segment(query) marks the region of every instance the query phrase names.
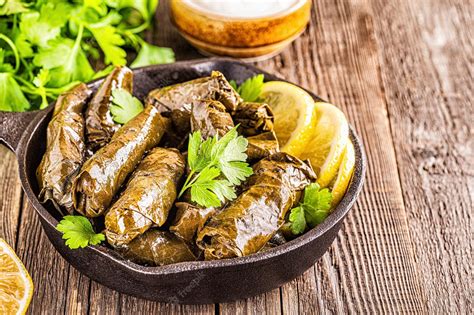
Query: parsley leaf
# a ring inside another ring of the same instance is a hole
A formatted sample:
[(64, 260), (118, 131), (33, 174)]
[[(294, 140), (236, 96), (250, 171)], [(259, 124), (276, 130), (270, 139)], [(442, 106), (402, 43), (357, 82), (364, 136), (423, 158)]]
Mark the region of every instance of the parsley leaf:
[(80, 216), (67, 215), (60, 221), (56, 228), (59, 231), (63, 233), (62, 238), (66, 240), (66, 245), (71, 249), (83, 248), (89, 245), (96, 245), (100, 243), (105, 240), (105, 235), (101, 233), (95, 233), (91, 224), (87, 218)]
[(106, 65), (107, 64), (111, 63), (115, 65), (126, 65), (126, 53), (124, 49), (119, 46), (125, 45), (125, 41), (119, 33), (118, 35), (116, 28), (112, 26), (108, 25), (103, 27), (95, 28), (89, 28), (93, 35), (95, 39), (104, 53)]
[(169, 48), (155, 46), (144, 42), (136, 58), (132, 63), (130, 67), (134, 68), (139, 67), (156, 64), (160, 64), (171, 63), (175, 61), (175, 58), (173, 50)]
[(231, 86), (238, 92), (244, 101), (249, 102), (254, 102), (258, 101), (264, 82), (264, 74), (260, 74), (247, 79), (238, 87), (237, 84), (234, 80), (230, 81)]
[(36, 45), (40, 47), (48, 47), (48, 42), (53, 39), (57, 38), (60, 34), (60, 26), (55, 26), (50, 24), (47, 16), (41, 16), (39, 12), (30, 12), (21, 14), (21, 21), (19, 25), (20, 31), (31, 44)]
[(49, 69), (51, 78), (49, 84), (50, 87), (60, 87), (74, 81), (89, 81), (95, 73), (80, 46), (80, 36), (82, 36), (82, 31), (76, 39), (76, 41), (66, 38), (55, 40), (50, 42), (50, 47), (45, 49), (40, 49), (39, 53), (34, 57), (33, 62), (36, 66)]
[(126, 123), (137, 115), (143, 110), (143, 106), (140, 100), (133, 96), (127, 91), (120, 88), (112, 91), (112, 105), (110, 106), (110, 110), (114, 121), (120, 124), (124, 124)]
[(306, 228), (306, 224), (305, 213), (303, 207), (300, 206), (292, 209), (289, 218), (290, 223), (291, 221), (291, 229), (292, 233), (296, 235), (304, 232)]
[(232, 184), (237, 185), (244, 180), (253, 173), (252, 168), (248, 166), (247, 162), (241, 162), (246, 160), (247, 156), (245, 152), (247, 151), (248, 142), (246, 138), (240, 136), (232, 138), (225, 147), (222, 153), (218, 163), (220, 169), (224, 175)]
[(303, 200), (299, 205), (291, 210), (289, 218), (291, 225), (291, 230), (295, 235), (303, 233), (306, 229), (306, 227), (312, 228), (324, 221), (329, 214), (331, 209), (332, 193), (326, 188), (321, 190), (319, 185), (316, 183), (312, 183), (305, 188)]
[(24, 111), (29, 109), (30, 105), (28, 101), (25, 97), (18, 83), (14, 78), (12, 73), (0, 73), (0, 110), (5, 111)]
[(203, 141), (200, 131), (195, 132), (190, 135), (188, 146), (188, 164), (191, 171), (186, 180), (180, 192), (179, 197), (189, 188), (191, 191), (191, 200), (204, 207), (217, 207), (227, 200), (232, 200), (236, 198), (235, 187), (253, 173), (253, 171), (246, 162), (247, 156), (245, 153), (248, 143), (246, 139), (238, 135), (236, 126), (220, 139), (217, 135)]
[(28, 11), (27, 4), (24, 3), (19, 0), (0, 0), (0, 16), (3, 15), (8, 15), (20, 13)]

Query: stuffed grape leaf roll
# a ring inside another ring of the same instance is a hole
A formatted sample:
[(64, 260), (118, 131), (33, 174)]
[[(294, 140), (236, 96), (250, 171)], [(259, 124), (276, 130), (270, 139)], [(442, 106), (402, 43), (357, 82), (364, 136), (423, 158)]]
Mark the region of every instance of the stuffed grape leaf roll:
[(170, 264), (187, 261), (192, 261), (196, 260), (196, 257), (185, 242), (174, 235), (172, 233), (155, 229), (151, 229), (141, 235), (120, 250), (124, 257), (136, 263), (143, 264), (150, 266), (158, 266)]
[(248, 145), (246, 153), (250, 162), (257, 161), (279, 151), (279, 145), (275, 134), (272, 130), (271, 132), (266, 132), (255, 136), (247, 137)]
[(151, 91), (146, 100), (146, 104), (154, 104), (163, 116), (172, 118), (173, 128), (180, 135), (186, 135), (190, 129), (190, 116), (193, 106), (201, 100), (208, 99), (220, 101), (229, 112), (236, 110), (238, 105), (242, 100), (226, 79), (223, 74), (217, 71), (213, 71), (211, 76), (197, 79), (169, 86)]
[(266, 132), (273, 131), (273, 122), (274, 118), (273, 113), (268, 105), (263, 103), (247, 102), (243, 102), (238, 106), (236, 111), (233, 113), (232, 117), (236, 125), (239, 124), (239, 133), (247, 137), (257, 135)]
[(178, 202), (175, 204), (176, 210), (176, 215), (172, 224), (170, 227), (170, 231), (184, 240), (190, 243), (193, 242), (196, 235), (199, 230), (201, 230), (210, 217), (214, 215), (218, 212), (218, 208), (211, 207), (207, 208), (201, 207), (190, 203), (184, 202)]
[(221, 137), (234, 127), (234, 124), (231, 115), (226, 110), (226, 109), (222, 103), (218, 101), (208, 100), (202, 100), (194, 102), (191, 114), (191, 131), (201, 131), (201, 134), (204, 139), (218, 135)]
[(82, 109), (93, 92), (84, 84), (79, 84), (69, 91), (59, 96), (56, 102), (52, 118), (47, 128), (47, 138), (46, 151), (37, 169), (36, 174), (40, 190), (39, 197), (40, 201), (45, 202), (50, 199), (57, 208), (64, 207), (68, 212), (72, 212), (73, 208), (71, 185), (72, 178), (76, 175), (84, 161), (85, 155), (85, 145), (84, 132), (85, 126)]
[(123, 246), (153, 226), (162, 226), (165, 222), (177, 196), (177, 187), (180, 179), (184, 172), (185, 166), (185, 161), (182, 155), (175, 149), (155, 148), (142, 160), (129, 179), (125, 189), (117, 200), (108, 211), (105, 217), (105, 233), (109, 244), (113, 246)]
[(205, 259), (209, 260), (244, 256), (257, 252), (267, 243), (283, 224), (288, 210), (298, 202), (305, 187), (316, 179), (316, 175), (310, 166), (297, 158), (282, 152), (278, 152), (264, 159), (253, 166), (254, 174), (244, 183), (242, 193), (224, 209), (210, 220), (198, 234), (196, 243), (204, 252)]
[(79, 174), (73, 184), (73, 200), (75, 209), (81, 214), (90, 217), (95, 217), (103, 214), (110, 204), (113, 198), (130, 173), (133, 171), (143, 157), (144, 153), (157, 145), (169, 124), (167, 119), (163, 118), (155, 107), (149, 105), (140, 113), (119, 129), (112, 138), (112, 140), (98, 151), (88, 160), (84, 163)]
[(86, 126), (87, 144), (88, 148), (91, 152), (95, 152), (109, 142), (116, 131), (120, 128), (120, 124), (114, 122), (110, 111), (110, 107), (112, 100), (112, 93), (114, 89), (118, 89), (120, 88), (132, 93), (133, 83), (133, 73), (129, 68), (118, 66), (107, 76), (92, 98), (85, 112)]

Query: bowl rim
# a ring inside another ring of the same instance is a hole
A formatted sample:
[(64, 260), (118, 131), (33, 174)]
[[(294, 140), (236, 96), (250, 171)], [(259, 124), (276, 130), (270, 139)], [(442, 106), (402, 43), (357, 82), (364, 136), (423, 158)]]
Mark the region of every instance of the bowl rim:
[[(353, 128), (349, 125), (351, 141), (354, 145), (356, 157), (353, 176), (344, 196), (338, 205), (328, 217), (319, 225), (302, 235), (286, 243), (265, 251), (246, 256), (219, 260), (182, 262), (168, 265), (152, 267), (139, 265), (123, 258), (112, 249), (104, 246), (89, 245), (84, 250), (90, 250), (113, 261), (129, 271), (149, 275), (167, 275), (230, 267), (237, 268), (244, 268), (249, 264), (265, 261), (295, 250), (315, 240), (320, 237), (337, 224), (343, 220), (356, 201), (365, 180), (366, 164), (366, 157), (363, 145)], [(27, 172), (26, 152), (33, 136), (54, 107), (50, 106), (32, 120), (21, 137), (19, 148), (17, 153), (21, 182), (24, 190), (30, 202), (41, 219), (54, 229), (58, 222), (39, 201), (31, 186)], [(275, 80), (288, 81), (248, 64), (229, 58), (206, 58), (187, 61), (181, 61), (171, 64), (149, 66), (133, 69), (134, 73), (154, 71), (175, 65), (196, 67), (208, 63), (237, 64), (256, 73), (261, 73)], [(99, 78), (86, 84), (90, 86), (97, 85), (103, 78)], [(300, 86), (314, 98), (319, 99), (317, 95)]]
[[(278, 19), (284, 17), (288, 16), (292, 14), (301, 8), (306, 4), (309, 3), (311, 4), (311, 0), (295, 0), (295, 3), (288, 9), (279, 11), (274, 13), (270, 15), (266, 15), (253, 17), (234, 17), (222, 14), (220, 14), (210, 10), (207, 10), (198, 6), (191, 1), (187, 0), (172, 0), (173, 2), (177, 2), (191, 11), (195, 14), (202, 16), (204, 15), (207, 19), (210, 19), (221, 22), (261, 22)], [(173, 9), (173, 5), (171, 5), (171, 12)]]

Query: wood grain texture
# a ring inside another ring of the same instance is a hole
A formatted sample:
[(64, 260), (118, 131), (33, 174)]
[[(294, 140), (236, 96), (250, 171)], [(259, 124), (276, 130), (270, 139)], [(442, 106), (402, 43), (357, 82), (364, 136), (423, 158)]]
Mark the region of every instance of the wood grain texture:
[[(316, 1), (317, 10), (313, 11), (312, 24), (301, 39), (294, 43), (292, 47), (273, 60), (259, 64), (268, 71), (280, 72), (284, 77), (301, 84), (341, 107), (362, 138), (367, 150), (368, 162), (367, 185), (331, 249), (316, 266), (313, 273), (308, 272), (296, 280), (299, 311), (312, 313), (341, 312), (422, 312), (425, 307), (423, 289), (420, 284), (411, 245), (404, 207), (386, 107), (379, 71), (378, 48), (375, 40), (372, 20), (373, 10), (367, 1), (328, 1)], [(283, 304), (295, 303), (293, 299)]]
[[(401, 182), (416, 259), (428, 302), (428, 310), (432, 313), (470, 313), (473, 309), (472, 261), (474, 162), (474, 132), (472, 126), (474, 118), (474, 32), (474, 3), (470, 1), (393, 1), (374, 1), (377, 40), (381, 48), (382, 76), (396, 151)], [(395, 9), (399, 14), (392, 14)]]
[[(32, 275), (35, 291), (29, 314), (215, 314), (321, 314), (346, 313), (468, 313), (472, 308), (472, 213), (474, 194), (474, 138), (472, 128), (473, 114), (474, 4), (468, 0), (389, 1), (377, 0), (315, 0), (310, 26), (300, 38), (277, 57), (255, 65), (309, 88), (341, 108), (362, 138), (367, 151), (368, 169), (365, 188), (333, 245), (317, 264), (302, 275), (278, 289), (244, 300), (216, 305), (194, 305), (184, 306), (146, 301), (118, 293), (90, 280), (68, 265), (52, 247), (42, 230), (33, 209), (22, 196), (14, 155), (0, 146), (0, 236), (12, 244)], [(178, 60), (201, 57), (173, 28), (167, 15), (169, 1), (161, 1), (155, 28), (147, 33), (147, 40), (174, 49)]]
[(3, 238), (14, 250), (16, 247), (18, 229), (18, 222), (22, 206), (21, 203), (23, 192), (22, 192), (20, 180), (18, 174), (18, 164), (15, 155), (4, 146), (0, 144), (0, 214), (0, 237)]

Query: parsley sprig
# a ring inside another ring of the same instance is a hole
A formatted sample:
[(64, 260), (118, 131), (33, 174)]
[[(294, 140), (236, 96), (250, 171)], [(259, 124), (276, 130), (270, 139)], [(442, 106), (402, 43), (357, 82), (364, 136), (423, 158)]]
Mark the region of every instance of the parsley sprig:
[(137, 115), (143, 110), (143, 106), (142, 102), (126, 90), (120, 88), (112, 91), (112, 103), (110, 107), (110, 111), (112, 115), (114, 121), (120, 124), (124, 124), (126, 123)]
[(327, 188), (323, 189), (316, 183), (312, 183), (305, 188), (303, 200), (298, 206), (292, 209), (289, 218), (292, 233), (296, 235), (303, 233), (308, 228), (312, 228), (321, 223), (329, 215), (331, 206), (332, 194)]
[(238, 87), (236, 81), (232, 80), (229, 82), (232, 86), (246, 102), (258, 102), (264, 82), (264, 74), (260, 74), (247, 79)]
[(237, 133), (237, 127), (234, 127), (221, 138), (217, 135), (209, 138), (204, 141), (200, 131), (192, 133), (189, 140), (188, 149), (188, 163), (190, 172), (179, 194), (179, 198), (190, 188), (191, 200), (204, 207), (217, 207), (227, 200), (232, 200), (236, 198), (235, 187), (253, 173), (252, 168), (245, 162), (247, 158), (246, 152), (248, 141)]
[(95, 233), (92, 226), (90, 222), (87, 218), (83, 216), (78, 216), (68, 215), (63, 217), (63, 218), (56, 227), (57, 230), (63, 233), (62, 238), (66, 240), (66, 245), (71, 249), (83, 248), (89, 245), (96, 245), (100, 243), (105, 240), (105, 235), (101, 233)]

